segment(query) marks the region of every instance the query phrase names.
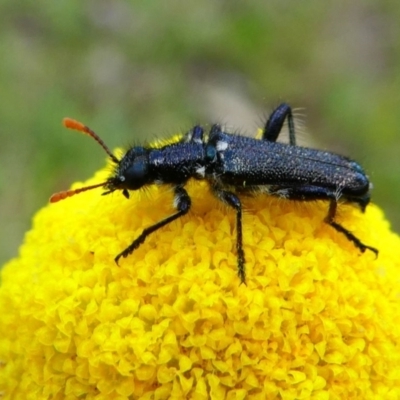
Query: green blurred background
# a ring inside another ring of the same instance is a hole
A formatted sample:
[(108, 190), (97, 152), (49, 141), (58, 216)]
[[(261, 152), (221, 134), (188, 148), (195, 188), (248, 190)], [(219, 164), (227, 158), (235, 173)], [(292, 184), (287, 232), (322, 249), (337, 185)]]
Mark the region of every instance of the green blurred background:
[(395, 230), (400, 230), (400, 185), (400, 137), (398, 116), (400, 104), (400, 4), (398, 0), (362, 1), (249, 1), (88, 1), (76, 0), (44, 2), (2, 0), (0, 7), (0, 109), (1, 161), (0, 178), (1, 200), (0, 208), (1, 228), (0, 264), (15, 255), (35, 211), (46, 205), (50, 194), (69, 187), (72, 182), (86, 179), (104, 164), (105, 154), (94, 142), (61, 127), (61, 118), (68, 116), (81, 120), (98, 132), (111, 148), (132, 143), (143, 138), (163, 137), (188, 128), (194, 123), (222, 122), (251, 134), (273, 108), (283, 100), (300, 109), (304, 139), (309, 145), (343, 153), (361, 162), (374, 182), (373, 200), (384, 209)]

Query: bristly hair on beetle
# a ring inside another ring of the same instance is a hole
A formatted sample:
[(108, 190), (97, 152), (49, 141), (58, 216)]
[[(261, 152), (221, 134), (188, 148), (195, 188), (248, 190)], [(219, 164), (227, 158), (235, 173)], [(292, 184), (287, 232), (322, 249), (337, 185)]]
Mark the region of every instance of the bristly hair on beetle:
[[(116, 166), (113, 174), (105, 182), (76, 189), (59, 192), (50, 197), (50, 202), (54, 203), (80, 193), (100, 187), (105, 189), (103, 196), (120, 189), (125, 197), (129, 199), (129, 191), (141, 189), (147, 185), (160, 184), (171, 186), (174, 192), (175, 213), (148, 227), (125, 249), (114, 258), (117, 264), (121, 257), (125, 258), (141, 245), (149, 235), (166, 225), (188, 213), (191, 206), (191, 199), (186, 191), (185, 186), (189, 179), (206, 180), (215, 196), (236, 211), (236, 243), (238, 274), (242, 284), (246, 281), (242, 228), (242, 207), (239, 195), (244, 193), (253, 194), (262, 193), (290, 200), (303, 201), (326, 200), (329, 204), (328, 211), (325, 222), (342, 234), (362, 252), (368, 249), (378, 256), (378, 249), (366, 245), (351, 232), (335, 221), (336, 212), (339, 201), (356, 205), (364, 212), (370, 200), (370, 182), (362, 167), (356, 162), (348, 158), (337, 154), (296, 145), (295, 130), (291, 106), (283, 102), (273, 112), (265, 123), (261, 139), (247, 137), (224, 132), (219, 124), (213, 125), (207, 135), (201, 126), (196, 125), (177, 142), (159, 148), (137, 146), (130, 148), (120, 160), (116, 158), (96, 133), (80, 122), (67, 118), (63, 120), (65, 127), (84, 133), (96, 140), (109, 156)], [(287, 118), (289, 133), (289, 143), (280, 143), (276, 141)]]

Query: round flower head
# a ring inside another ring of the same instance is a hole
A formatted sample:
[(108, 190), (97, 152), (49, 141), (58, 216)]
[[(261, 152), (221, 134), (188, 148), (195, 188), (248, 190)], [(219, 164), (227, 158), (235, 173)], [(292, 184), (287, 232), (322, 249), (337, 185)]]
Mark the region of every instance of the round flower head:
[[(368, 206), (365, 214), (350, 205), (339, 205), (337, 220), (365, 242), (379, 249), (379, 257), (369, 250), (362, 254), (346, 237), (323, 222), (328, 206), (324, 201), (304, 204), (261, 195), (243, 198), (243, 240), (246, 257), (246, 285), (241, 284), (237, 271), (235, 213), (215, 199), (204, 182), (193, 181), (186, 185), (193, 204), (190, 213), (150, 235), (142, 245), (117, 265), (113, 259), (149, 226), (173, 213), (172, 194), (168, 187), (152, 185), (145, 191), (131, 191), (129, 201), (118, 191), (101, 197), (101, 189), (88, 191), (65, 201), (49, 205), (36, 214), (32, 230), (27, 234), (19, 256), (3, 268), (0, 292), (0, 391), (3, 399), (186, 399), (373, 399), (400, 399), (400, 238), (391, 232), (379, 209), (373, 205)], [(108, 172), (104, 169), (84, 185), (95, 185), (108, 179)]]

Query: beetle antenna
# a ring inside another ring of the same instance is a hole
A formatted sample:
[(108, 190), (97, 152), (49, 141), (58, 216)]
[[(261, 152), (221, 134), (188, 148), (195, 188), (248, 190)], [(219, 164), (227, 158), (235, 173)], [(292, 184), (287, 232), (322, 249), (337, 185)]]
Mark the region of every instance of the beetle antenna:
[(91, 137), (99, 143), (100, 145), (110, 157), (112, 161), (118, 164), (120, 162), (119, 161), (116, 157), (109, 149), (105, 144), (101, 138), (92, 130), (88, 127), (80, 122), (70, 118), (64, 118), (63, 121), (63, 125), (67, 128), (76, 130), (82, 133), (86, 134)]
[(69, 197), (71, 197), (82, 192), (94, 189), (99, 187), (103, 187), (107, 182), (103, 182), (103, 183), (93, 185), (71, 190), (63, 191), (53, 194), (50, 198), (50, 202), (53, 203), (63, 200)]

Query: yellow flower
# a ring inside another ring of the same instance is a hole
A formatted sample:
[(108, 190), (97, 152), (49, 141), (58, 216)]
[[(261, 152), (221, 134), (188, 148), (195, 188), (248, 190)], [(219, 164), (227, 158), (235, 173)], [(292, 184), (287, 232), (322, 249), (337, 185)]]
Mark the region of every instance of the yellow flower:
[[(246, 256), (247, 285), (241, 285), (237, 273), (235, 246), (235, 214), (212, 197), (205, 183), (194, 181), (187, 186), (194, 205), (190, 214), (151, 235), (141, 247), (117, 266), (113, 258), (148, 226), (173, 212), (172, 192), (162, 186), (133, 193), (128, 201), (118, 192), (102, 197), (100, 188), (43, 208), (36, 216), (33, 228), (27, 235), (19, 256), (4, 267), (0, 292), (0, 391), (4, 399), (165, 399), (169, 398), (220, 399), (400, 399), (400, 238), (392, 233), (380, 210), (374, 205), (369, 205), (365, 214), (350, 205), (339, 205), (338, 220), (365, 243), (380, 249), (378, 258), (369, 250), (363, 254), (342, 235), (323, 222), (328, 206), (326, 202), (298, 203), (262, 196), (244, 198), (244, 248)], [(103, 181), (109, 173), (104, 169), (85, 185)]]

